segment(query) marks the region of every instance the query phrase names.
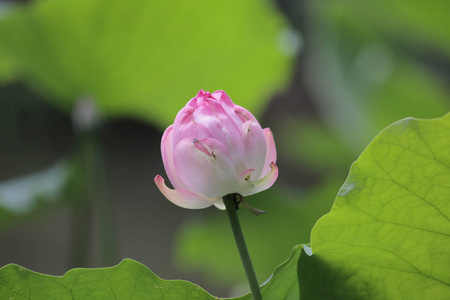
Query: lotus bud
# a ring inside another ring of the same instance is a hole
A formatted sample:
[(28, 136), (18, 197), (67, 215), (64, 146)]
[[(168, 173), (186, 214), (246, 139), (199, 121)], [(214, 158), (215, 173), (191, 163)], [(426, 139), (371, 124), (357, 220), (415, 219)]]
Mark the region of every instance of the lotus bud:
[(255, 117), (246, 109), (234, 104), (227, 94), (223, 91), (218, 91), (211, 93), (200, 90), (196, 97), (192, 98), (178, 113), (173, 124), (166, 129), (162, 137), (161, 148), (163, 163), (168, 177), (174, 189), (168, 188), (162, 176), (157, 175), (154, 180), (161, 193), (169, 200), (180, 207), (192, 209), (200, 209), (214, 205), (220, 209), (224, 209), (222, 198), (226, 195), (235, 193), (245, 196), (251, 195), (267, 189), (273, 185), (278, 176), (278, 169), (276, 165), (276, 150), (273, 135), (269, 128), (262, 129)]

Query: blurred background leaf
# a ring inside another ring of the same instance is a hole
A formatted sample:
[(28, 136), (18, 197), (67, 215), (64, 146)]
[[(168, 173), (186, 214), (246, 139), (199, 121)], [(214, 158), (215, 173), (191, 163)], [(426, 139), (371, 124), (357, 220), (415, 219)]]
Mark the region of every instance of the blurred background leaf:
[(62, 191), (64, 185), (67, 181), (69, 176), (68, 168), (67, 164), (59, 163), (51, 167), (38, 173), (28, 175), (24, 177), (11, 180), (0, 184), (0, 202), (1, 206), (12, 213), (19, 214), (25, 214), (30, 212), (33, 208), (38, 197), (48, 201), (54, 200)]
[(66, 161), (59, 161), (46, 169), (41, 171), (18, 178), (12, 179), (8, 181), (4, 181), (0, 183), (0, 230), (4, 230), (5, 227), (13, 225), (17, 221), (36, 214), (43, 208), (53, 207), (59, 203), (63, 198), (71, 176), (72, 171), (71, 164)]
[(309, 43), (305, 43), (306, 47), (308, 81), (312, 86), (324, 120), (336, 134), (342, 138), (354, 154), (360, 153), (364, 145), (383, 128), (397, 120), (409, 116), (428, 118), (442, 116), (450, 107), (449, 101), (450, 35), (442, 29), (448, 27), (450, 22), (442, 13), (450, 8), (449, 2), (437, 1), (432, 3), (397, 1), (392, 2), (366, 1), (365, 4), (342, 0), (311, 3), (306, 16), (309, 22), (306, 33)]
[[(32, 3), (27, 7), (19, 7), (4, 14), (0, 22), (1, 54), (7, 55), (15, 69), (17, 78), (21, 78), (45, 95), (57, 106), (69, 112), (78, 98), (88, 95), (96, 100), (103, 114), (109, 116), (130, 116), (145, 120), (162, 127), (169, 125), (180, 108), (201, 89), (211, 90), (224, 89), (243, 106), (258, 114), (274, 89), (280, 89), (288, 77), (290, 59), (283, 52), (276, 40), (287, 24), (269, 2), (251, 1), (229, 1), (221, 2), (197, 1), (193, 3), (182, 1), (143, 1), (67, 0), (61, 1), (43, 0)], [(5, 58), (0, 56), (0, 62), (6, 65)]]

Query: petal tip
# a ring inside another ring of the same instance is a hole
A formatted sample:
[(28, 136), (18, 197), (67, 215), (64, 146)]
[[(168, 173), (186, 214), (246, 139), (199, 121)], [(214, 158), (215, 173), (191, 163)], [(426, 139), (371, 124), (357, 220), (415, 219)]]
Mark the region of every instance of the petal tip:
[(200, 209), (208, 207), (214, 204), (217, 199), (211, 199), (197, 193), (191, 191), (180, 189), (171, 189), (166, 185), (163, 177), (157, 174), (154, 179), (155, 183), (162, 194), (170, 201), (176, 205), (183, 208), (192, 209)]
[(255, 182), (256, 181), (248, 181), (248, 184), (246, 189), (244, 193), (242, 193), (243, 196), (247, 196), (252, 195), (265, 190), (269, 188), (274, 184), (277, 179), (278, 175), (278, 169), (277, 165), (273, 162), (271, 162), (270, 165), (270, 171), (266, 176), (259, 180)]
[(164, 181), (164, 180), (161, 175), (157, 174), (159, 175), (157, 175), (154, 177), (154, 181), (157, 185), (159, 181), (160, 183), (162, 179), (163, 183)]

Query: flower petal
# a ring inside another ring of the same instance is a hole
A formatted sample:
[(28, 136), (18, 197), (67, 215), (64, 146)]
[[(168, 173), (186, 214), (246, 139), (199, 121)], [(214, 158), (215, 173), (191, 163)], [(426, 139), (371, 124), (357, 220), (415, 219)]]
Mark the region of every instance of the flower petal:
[(165, 131), (162, 138), (161, 145), (161, 150), (163, 163), (168, 177), (174, 188), (186, 188), (182, 181), (178, 176), (176, 171), (174, 170), (173, 155), (174, 148), (173, 145), (173, 125), (170, 125)]
[(203, 103), (203, 101), (207, 98), (211, 97), (211, 95), (208, 91), (204, 91), (202, 88), (197, 94), (196, 97), (192, 98), (187, 104), (186, 106), (190, 106), (194, 108), (196, 108)]
[(240, 181), (245, 180), (249, 180), (251, 176), (251, 173), (255, 170), (253, 169), (248, 169), (244, 171), (239, 175), (239, 179)]
[(226, 208), (223, 202), (223, 201), (222, 197), (221, 199), (214, 203), (214, 206), (217, 208), (221, 210), (226, 210)]
[(277, 156), (274, 138), (272, 133), (270, 129), (266, 127), (263, 131), (266, 141), (266, 148), (267, 150), (265, 162), (263, 171), (261, 175), (261, 178), (265, 176), (269, 173), (271, 169), (270, 164), (273, 163), (271, 162), (276, 163)]
[(261, 127), (258, 122), (250, 121), (244, 122), (242, 129), (242, 133), (244, 141), (244, 162), (247, 169), (253, 169), (256, 171), (252, 172), (251, 180), (259, 180), (263, 171), (267, 150), (266, 149), (266, 141), (265, 136)]
[[(228, 149), (232, 159), (237, 169), (241, 168), (245, 169), (243, 162), (243, 143), (242, 139), (241, 128), (237, 126), (233, 120), (220, 103), (212, 99), (207, 99), (201, 106), (197, 107), (193, 115), (193, 119), (195, 123), (201, 124), (208, 129), (213, 138), (219, 140)], [(195, 137), (198, 139), (203, 139), (207, 137)]]
[[(235, 192), (238, 187), (237, 175), (228, 151), (226, 147), (219, 141), (215, 139), (209, 139), (199, 140), (187, 138), (181, 141), (175, 146), (174, 157), (174, 167), (178, 175), (186, 185), (188, 190), (194, 191), (211, 198), (221, 197), (227, 194)], [(195, 143), (201, 143), (201, 147), (197, 147)]]
[(175, 145), (180, 141), (185, 138), (195, 138), (199, 140), (208, 138), (213, 137), (209, 129), (199, 122), (195, 122), (193, 116), (196, 109), (190, 106), (186, 106), (178, 113), (175, 119), (173, 131), (174, 131), (173, 140), (173, 145)]
[(256, 118), (246, 109), (238, 105), (235, 105), (234, 107), (234, 111), (237, 117), (241, 120), (241, 124), (245, 123), (247, 121), (253, 121), (258, 122)]
[(255, 182), (254, 181), (246, 180), (247, 182), (245, 188), (243, 188), (240, 194), (244, 196), (252, 195), (265, 190), (269, 188), (273, 185), (276, 180), (278, 176), (278, 168), (275, 163), (272, 162), (270, 165), (271, 170), (270, 171), (265, 177)]
[(182, 189), (171, 189), (167, 187), (165, 183), (163, 178), (158, 174), (154, 179), (155, 183), (163, 195), (170, 201), (176, 205), (184, 208), (193, 209), (199, 209), (208, 207), (213, 205), (217, 201), (222, 198), (209, 198), (197, 193), (190, 191)]
[(234, 104), (231, 99), (226, 93), (226, 92), (222, 90), (220, 90), (213, 92), (211, 95), (212, 98), (219, 100), (219, 102), (224, 104), (232, 108), (234, 108)]

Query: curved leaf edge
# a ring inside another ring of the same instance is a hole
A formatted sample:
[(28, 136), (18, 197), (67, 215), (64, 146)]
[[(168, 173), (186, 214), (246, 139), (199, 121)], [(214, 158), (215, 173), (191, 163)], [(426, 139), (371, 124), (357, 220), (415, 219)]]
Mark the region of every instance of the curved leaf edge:
[(361, 158), (364, 155), (368, 148), (378, 141), (378, 140), (382, 135), (398, 126), (405, 126), (412, 122), (431, 122), (437, 120), (442, 120), (450, 117), (450, 112), (441, 117), (434, 118), (430, 119), (426, 119), (410, 117), (405, 118), (395, 122), (389, 125), (379, 132), (364, 149), (358, 157), (352, 164), (350, 167), (349, 172), (344, 182), (338, 192), (336, 196), (332, 206), (329, 212), (318, 219), (313, 227), (311, 231), (310, 238), (310, 244), (304, 244), (309, 248), (308, 252), (306, 249), (305, 252), (309, 255), (307, 256), (312, 256), (314, 253), (314, 246), (312, 243), (312, 236), (318, 223), (324, 218), (334, 211), (336, 202), (338, 200), (339, 196), (346, 192), (345, 190), (348, 182), (351, 182), (354, 166)]
[[(249, 293), (241, 296), (229, 298), (220, 298), (213, 296), (201, 287), (189, 281), (176, 279), (170, 280), (163, 279), (158, 276), (152, 271), (144, 265), (139, 262), (125, 257), (119, 264), (110, 267), (92, 268), (74, 268), (69, 270), (61, 276), (50, 275), (34, 271), (13, 263), (4, 266), (0, 268), (0, 296), (2, 296), (2, 286), (6, 287), (6, 289), (11, 290), (5, 283), (5, 274), (18, 273), (32, 275), (40, 277), (44, 279), (60, 280), (67, 279), (71, 277), (75, 278), (85, 272), (92, 272), (118, 269), (122, 267), (129, 267), (134, 268), (145, 274), (145, 276), (150, 278), (156, 284), (148, 287), (148, 289), (156, 289), (161, 286), (180, 284), (188, 284), (191, 289), (201, 290), (202, 295), (203, 293), (206, 299), (218, 299), (241, 300), (251, 299), (251, 294)], [(304, 245), (302, 244), (294, 246), (288, 259), (275, 268), (273, 273), (261, 286), (262, 295), (273, 292), (278, 288), (277, 285), (279, 278), (283, 276), (289, 278), (289, 284), (298, 290), (297, 267), (298, 261)], [(282, 280), (283, 284), (286, 282)]]
[[(334, 202), (330, 211), (319, 219), (314, 226), (311, 231), (310, 239), (311, 245), (304, 245), (304, 250), (306, 255), (302, 255), (298, 261), (298, 272), (299, 286), (301, 290), (301, 296), (312, 297), (308, 290), (313, 280), (317, 280), (313, 285), (319, 284), (322, 287), (329, 287), (325, 289), (320, 289), (320, 294), (314, 294), (316, 300), (341, 299), (333, 291), (343, 291), (342, 286), (336, 286), (335, 277), (343, 277), (349, 280), (355, 275), (344, 270), (331, 266), (318, 254), (323, 252), (313, 250), (314, 242), (314, 233), (321, 221), (339, 208), (336, 204), (340, 197), (345, 196), (354, 187), (351, 187), (352, 181), (353, 170), (357, 168), (356, 163), (358, 163), (365, 154), (368, 149), (382, 139), (384, 134), (394, 131), (403, 131), (409, 126), (417, 127), (419, 123), (425, 123), (438, 122), (440, 126), (450, 130), (450, 112), (441, 117), (428, 119), (408, 117), (393, 123), (389, 125), (379, 132), (361, 153), (356, 161), (354, 161), (350, 168), (349, 173), (344, 183), (337, 194)], [(345, 295), (345, 300), (349, 300), (370, 299), (364, 298), (355, 291), (351, 297), (348, 293), (355, 287), (345, 285), (347, 292)]]
[[(61, 276), (50, 275), (34, 271), (13, 263), (8, 264), (0, 268), (0, 298), (3, 299), (2, 286), (3, 286), (12, 291), (5, 283), (5, 274), (18, 273), (25, 274), (34, 275), (44, 279), (50, 279), (55, 281), (67, 279), (73, 276), (75, 283), (77, 277), (84, 273), (100, 272), (122, 268), (133, 268), (140, 273), (144, 273), (144, 275), (156, 284), (146, 287), (149, 289), (155, 289), (155, 290), (172, 285), (181, 284), (188, 284), (188, 288), (199, 292), (203, 295), (201, 299), (220, 299), (215, 297), (199, 286), (189, 281), (176, 279), (174, 280), (165, 280), (158, 276), (143, 264), (130, 258), (126, 258), (116, 265), (108, 267), (92, 268), (74, 268), (69, 270)], [(85, 291), (89, 291), (89, 287), (87, 287)]]

